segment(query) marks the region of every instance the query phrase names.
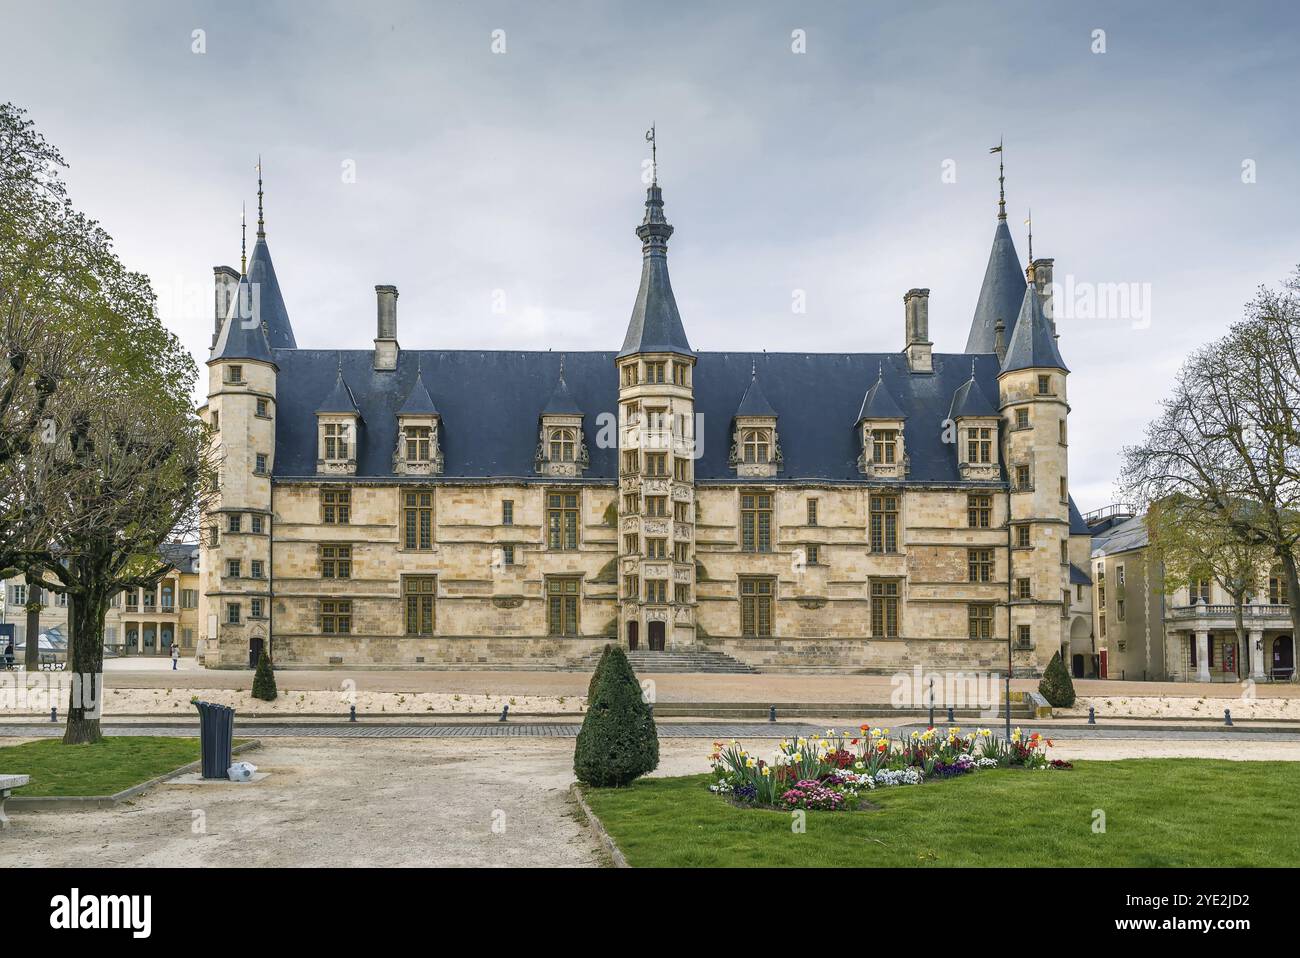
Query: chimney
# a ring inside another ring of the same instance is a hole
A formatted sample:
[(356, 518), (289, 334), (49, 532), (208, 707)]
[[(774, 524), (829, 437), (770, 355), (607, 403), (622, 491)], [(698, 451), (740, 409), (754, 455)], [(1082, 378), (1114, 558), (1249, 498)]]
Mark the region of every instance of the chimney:
[(931, 349), (932, 345), (928, 337), (928, 303), (929, 289), (912, 288), (904, 296), (905, 314), (905, 334), (906, 338), (905, 351), (907, 355), (909, 368), (914, 373), (922, 372), (927, 373), (933, 372)]
[(229, 312), (238, 287), (239, 273), (233, 268), (229, 266), (214, 266), (214, 331), (210, 348), (215, 348), (216, 342), (220, 334), (222, 324)]
[(396, 369), (400, 349), (397, 340), (397, 305), (398, 291), (396, 287), (391, 285), (377, 285), (375, 289), (377, 298), (377, 334), (374, 344), (374, 369), (391, 371)]
[(1035, 287), (1042, 301), (1045, 316), (1050, 322), (1054, 335), (1059, 336), (1054, 319), (1053, 304), (1053, 270), (1054, 258), (1040, 258), (1033, 261), (1034, 281)]
[(1005, 357), (1006, 349), (1005, 324), (1002, 319), (998, 317), (995, 327), (995, 351), (1000, 364)]

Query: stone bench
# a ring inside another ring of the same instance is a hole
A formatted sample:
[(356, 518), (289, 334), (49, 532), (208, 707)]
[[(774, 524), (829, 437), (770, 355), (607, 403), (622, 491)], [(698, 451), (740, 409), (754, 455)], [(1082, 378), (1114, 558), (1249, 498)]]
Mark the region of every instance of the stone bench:
[(12, 790), (27, 785), (30, 779), (28, 775), (6, 775), (0, 774), (0, 830), (8, 828), (10, 823), (4, 811), (5, 802), (10, 796)]

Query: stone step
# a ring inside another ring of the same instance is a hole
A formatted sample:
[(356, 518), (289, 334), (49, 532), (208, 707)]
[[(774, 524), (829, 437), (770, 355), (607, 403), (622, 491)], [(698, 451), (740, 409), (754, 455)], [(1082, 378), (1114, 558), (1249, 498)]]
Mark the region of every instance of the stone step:
[[(708, 650), (656, 651), (640, 649), (625, 653), (634, 671), (656, 673), (709, 673), (754, 674), (755, 669), (723, 653)], [(590, 653), (575, 664), (580, 669), (594, 669), (603, 653), (602, 651)]]

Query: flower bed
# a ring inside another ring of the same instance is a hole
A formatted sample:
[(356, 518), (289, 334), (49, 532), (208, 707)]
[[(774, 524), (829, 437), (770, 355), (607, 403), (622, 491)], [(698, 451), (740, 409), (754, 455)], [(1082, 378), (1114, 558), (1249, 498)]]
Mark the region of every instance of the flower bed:
[(782, 740), (770, 761), (754, 757), (736, 741), (713, 743), (712, 761), (714, 780), (709, 789), (740, 804), (781, 809), (846, 810), (859, 808), (865, 793), (881, 788), (921, 784), (928, 780), (949, 778), (994, 768), (1070, 769), (1069, 762), (1048, 761), (1045, 750), (1054, 744), (1036, 732), (1026, 736), (1017, 727), (1009, 740), (996, 738), (988, 728), (965, 734), (957, 726), (943, 730), (933, 727), (892, 737), (889, 729), (874, 729), (862, 724), (857, 737), (832, 730), (808, 739)]

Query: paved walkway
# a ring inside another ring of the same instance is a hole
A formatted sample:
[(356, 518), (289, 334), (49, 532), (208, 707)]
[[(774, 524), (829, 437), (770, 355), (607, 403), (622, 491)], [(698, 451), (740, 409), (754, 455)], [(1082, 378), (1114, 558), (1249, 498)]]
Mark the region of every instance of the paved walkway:
[[(338, 690), (346, 682), (355, 683), (356, 691), (429, 692), (556, 696), (585, 696), (590, 679), (587, 672), (471, 671), (354, 671), (341, 668), (337, 670), (277, 670), (276, 677), (280, 691)], [(659, 702), (890, 702), (894, 685), (890, 675), (711, 674), (641, 673), (638, 677), (654, 681)], [(105, 683), (108, 688), (141, 688), (250, 689), (253, 673), (247, 670), (210, 670), (198, 668), (188, 659), (180, 673), (171, 671), (168, 663), (129, 658), (106, 661)], [(1242, 688), (1234, 683), (1124, 682), (1109, 680), (1075, 680), (1076, 694), (1085, 697), (1121, 696), (1236, 697)], [(1253, 689), (1257, 697), (1300, 697), (1300, 683), (1260, 684)], [(1022, 679), (1012, 681), (1013, 690), (1036, 690), (1038, 679)]]

